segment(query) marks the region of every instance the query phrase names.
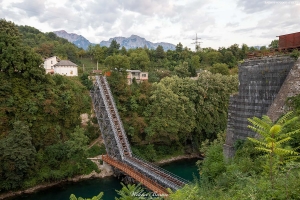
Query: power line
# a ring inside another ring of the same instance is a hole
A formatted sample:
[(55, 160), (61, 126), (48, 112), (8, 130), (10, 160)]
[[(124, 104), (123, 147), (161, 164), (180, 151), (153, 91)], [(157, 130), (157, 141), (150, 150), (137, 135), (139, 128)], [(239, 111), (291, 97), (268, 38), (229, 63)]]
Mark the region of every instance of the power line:
[(194, 40), (196, 41), (190, 44), (195, 44), (195, 51), (201, 51), (200, 43), (203, 43), (199, 41), (198, 40), (202, 39), (197, 37), (197, 32), (196, 34), (196, 38), (192, 40)]

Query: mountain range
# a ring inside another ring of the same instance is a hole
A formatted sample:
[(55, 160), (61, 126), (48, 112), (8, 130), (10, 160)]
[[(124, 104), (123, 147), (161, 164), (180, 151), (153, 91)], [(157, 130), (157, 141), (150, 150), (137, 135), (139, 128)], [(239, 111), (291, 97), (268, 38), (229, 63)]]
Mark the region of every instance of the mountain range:
[[(117, 37), (111, 38), (107, 41), (102, 41), (100, 42), (100, 46), (105, 46), (109, 47), (112, 40), (116, 40), (116, 42), (120, 44), (121, 48), (123, 46), (127, 49), (131, 49), (141, 47), (146, 47), (150, 49), (155, 49), (160, 45), (162, 46), (165, 51), (170, 50), (175, 50), (176, 45), (164, 42), (154, 43), (151, 42), (146, 40), (146, 39), (136, 35), (132, 35), (128, 38), (124, 37)], [(81, 35), (78, 35), (74, 33), (68, 33), (63, 30), (59, 30), (61, 31), (52, 31), (59, 37), (61, 37), (66, 39), (74, 44), (78, 47), (82, 48), (86, 50), (87, 49), (89, 45), (97, 45), (93, 43), (92, 43)]]

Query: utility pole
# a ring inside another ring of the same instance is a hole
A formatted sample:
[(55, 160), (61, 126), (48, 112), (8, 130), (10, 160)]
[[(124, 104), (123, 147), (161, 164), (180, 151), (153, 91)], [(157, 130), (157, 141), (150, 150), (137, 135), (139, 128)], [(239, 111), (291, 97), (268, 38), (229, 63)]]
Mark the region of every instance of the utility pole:
[(199, 41), (198, 40), (202, 39), (197, 37), (197, 32), (196, 34), (196, 38), (192, 40), (194, 40), (196, 41), (190, 44), (195, 44), (195, 51), (201, 51), (200, 43), (203, 43)]

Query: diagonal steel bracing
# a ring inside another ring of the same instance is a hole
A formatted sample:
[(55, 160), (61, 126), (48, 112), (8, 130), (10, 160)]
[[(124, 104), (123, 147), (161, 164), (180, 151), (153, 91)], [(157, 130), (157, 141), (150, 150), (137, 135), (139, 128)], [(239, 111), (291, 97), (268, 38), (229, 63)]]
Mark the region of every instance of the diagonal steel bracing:
[[(102, 136), (104, 140), (105, 146), (108, 156), (126, 165), (130, 168), (135, 170), (140, 173), (144, 174), (144, 175), (163, 187), (172, 189), (177, 190), (189, 182), (171, 173), (133, 155), (121, 120), (118, 113), (113, 97), (106, 79), (104, 76), (96, 76), (96, 81), (94, 85), (94, 88), (91, 92), (91, 94), (95, 112), (98, 122)], [(117, 163), (116, 161), (111, 163)]]

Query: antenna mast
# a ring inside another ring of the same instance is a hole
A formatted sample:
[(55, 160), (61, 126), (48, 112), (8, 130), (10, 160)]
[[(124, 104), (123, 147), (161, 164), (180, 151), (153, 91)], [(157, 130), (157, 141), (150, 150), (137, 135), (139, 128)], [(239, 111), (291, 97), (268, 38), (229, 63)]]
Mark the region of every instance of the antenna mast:
[(196, 41), (190, 44), (195, 44), (195, 51), (201, 51), (200, 43), (203, 43), (199, 41), (198, 40), (202, 39), (197, 37), (197, 32), (196, 34), (196, 38), (192, 40), (194, 40)]

